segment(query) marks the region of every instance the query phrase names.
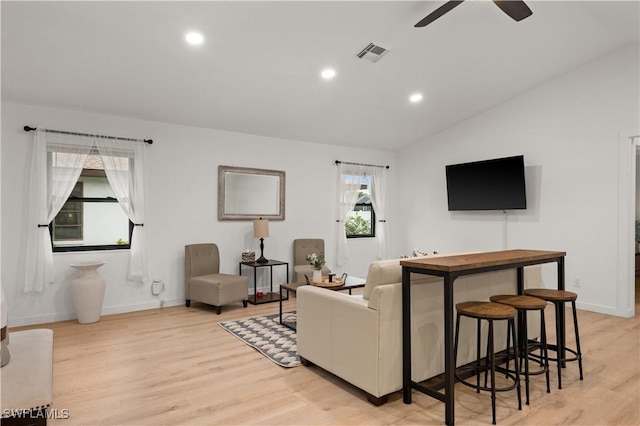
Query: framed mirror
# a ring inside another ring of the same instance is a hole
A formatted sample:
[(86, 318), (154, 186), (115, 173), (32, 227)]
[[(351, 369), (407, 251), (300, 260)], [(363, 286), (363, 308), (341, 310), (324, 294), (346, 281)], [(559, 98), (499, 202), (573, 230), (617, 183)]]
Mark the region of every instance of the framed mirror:
[(252, 220), (260, 218), (272, 220), (285, 220), (285, 171), (226, 166), (221, 165), (218, 169), (218, 220)]

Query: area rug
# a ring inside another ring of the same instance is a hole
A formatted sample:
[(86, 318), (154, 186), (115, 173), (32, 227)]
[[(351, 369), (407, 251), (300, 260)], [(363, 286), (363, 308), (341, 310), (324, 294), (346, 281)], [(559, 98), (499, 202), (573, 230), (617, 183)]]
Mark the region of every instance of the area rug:
[[(256, 349), (273, 362), (283, 367), (295, 367), (301, 365), (300, 359), (297, 354), (297, 336), (295, 331), (279, 323), (279, 314), (260, 316), (256, 317), (218, 323), (221, 327), (246, 344)], [(296, 319), (296, 312), (290, 312), (288, 313), (283, 313), (283, 322), (295, 323)]]

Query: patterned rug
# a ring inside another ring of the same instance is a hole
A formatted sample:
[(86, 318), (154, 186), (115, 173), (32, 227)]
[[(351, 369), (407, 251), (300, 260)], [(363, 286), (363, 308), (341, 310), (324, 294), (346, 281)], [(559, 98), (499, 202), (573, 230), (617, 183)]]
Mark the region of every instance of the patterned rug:
[[(300, 359), (297, 354), (297, 336), (295, 331), (280, 324), (279, 321), (279, 314), (269, 315), (218, 323), (221, 327), (246, 344), (256, 349), (273, 362), (283, 367), (295, 367), (301, 365)], [(296, 318), (296, 312), (290, 312), (288, 313), (283, 313), (283, 322), (291, 323), (295, 324)]]

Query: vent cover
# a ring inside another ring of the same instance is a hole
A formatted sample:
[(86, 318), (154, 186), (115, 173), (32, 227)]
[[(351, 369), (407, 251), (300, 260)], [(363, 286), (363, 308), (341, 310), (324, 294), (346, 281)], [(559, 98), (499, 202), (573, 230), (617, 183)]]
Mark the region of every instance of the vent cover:
[(364, 49), (357, 54), (359, 58), (367, 60), (374, 63), (376, 62), (389, 51), (389, 48), (383, 47), (379, 45), (376, 45), (370, 42)]

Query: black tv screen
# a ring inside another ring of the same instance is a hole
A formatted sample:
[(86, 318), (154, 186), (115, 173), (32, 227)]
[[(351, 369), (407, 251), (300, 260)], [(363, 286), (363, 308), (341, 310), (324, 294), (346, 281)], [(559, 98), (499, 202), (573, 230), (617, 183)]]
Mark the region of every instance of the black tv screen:
[(455, 164), (446, 166), (446, 174), (448, 205), (448, 211), (491, 210), (526, 209), (525, 177), (524, 170), (524, 157), (520, 156), (501, 158), (467, 163)]

